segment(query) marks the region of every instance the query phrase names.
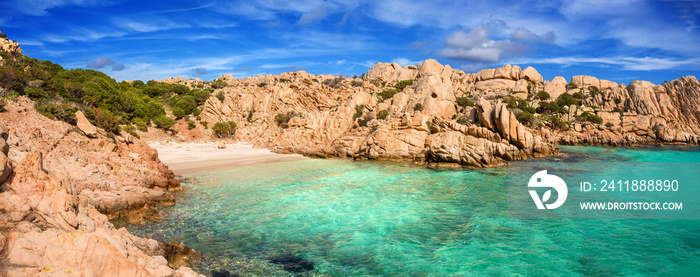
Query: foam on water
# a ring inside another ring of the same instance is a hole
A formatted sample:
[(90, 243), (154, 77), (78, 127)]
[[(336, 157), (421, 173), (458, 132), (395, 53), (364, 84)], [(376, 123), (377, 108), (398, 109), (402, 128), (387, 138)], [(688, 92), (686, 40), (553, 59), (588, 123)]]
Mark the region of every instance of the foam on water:
[[(643, 168), (646, 162), (700, 162), (700, 153), (694, 148), (645, 148), (561, 147), (570, 157), (556, 157), (511, 163), (509, 167), (467, 170), (436, 170), (412, 165), (378, 162), (357, 162), (335, 159), (311, 159), (266, 163), (189, 176), (197, 181), (184, 184), (186, 190), (178, 196), (178, 204), (164, 209), (166, 220), (143, 227), (127, 226), (134, 234), (184, 242), (189, 246), (217, 259), (246, 258), (259, 261), (274, 253), (291, 252), (315, 263), (315, 274), (338, 276), (425, 276), (462, 275), (466, 276), (505, 275), (545, 276), (692, 275), (700, 271), (700, 220), (625, 220), (563, 219), (549, 220), (516, 218), (508, 214), (506, 188), (509, 171), (530, 171), (533, 167), (545, 166), (575, 173), (603, 167), (607, 171), (652, 170)], [(686, 184), (690, 193), (700, 193), (700, 184)], [(193, 265), (206, 274), (212, 266)]]

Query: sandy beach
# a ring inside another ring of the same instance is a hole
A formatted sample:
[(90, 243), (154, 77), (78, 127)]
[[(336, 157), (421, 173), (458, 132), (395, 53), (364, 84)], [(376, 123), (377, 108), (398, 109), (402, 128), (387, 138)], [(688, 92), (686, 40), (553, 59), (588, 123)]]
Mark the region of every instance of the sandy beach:
[(251, 145), (239, 143), (226, 144), (226, 149), (218, 149), (218, 143), (174, 143), (150, 142), (149, 145), (157, 150), (161, 161), (167, 165), (176, 174), (180, 175), (203, 171), (205, 171), (249, 165), (256, 163), (300, 159), (305, 158), (304, 156), (295, 154), (278, 154), (262, 148), (255, 148)]

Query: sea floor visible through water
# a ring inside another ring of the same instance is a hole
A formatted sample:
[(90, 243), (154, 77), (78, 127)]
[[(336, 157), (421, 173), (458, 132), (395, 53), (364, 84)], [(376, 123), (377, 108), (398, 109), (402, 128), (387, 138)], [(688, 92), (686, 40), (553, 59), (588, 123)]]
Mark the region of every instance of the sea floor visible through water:
[[(291, 275), (279, 266), (268, 262), (270, 257), (286, 253), (314, 262), (314, 269), (303, 274), (310, 276), (474, 276), (497, 275), (548, 276), (697, 276), (700, 269), (700, 220), (696, 218), (669, 219), (595, 218), (561, 216), (553, 219), (523, 217), (509, 211), (509, 176), (517, 172), (535, 173), (537, 168), (546, 168), (551, 172), (566, 172), (567, 178), (574, 176), (593, 176), (602, 171), (609, 175), (623, 175), (633, 171), (654, 173), (662, 163), (677, 171), (696, 172), (700, 169), (682, 165), (700, 162), (700, 150), (696, 147), (650, 147), (628, 148), (590, 147), (560, 147), (565, 155), (514, 162), (504, 167), (481, 169), (437, 169), (409, 164), (338, 159), (305, 159), (265, 163), (186, 175), (185, 190), (177, 194), (177, 204), (171, 207), (160, 207), (166, 219), (143, 226), (114, 222), (136, 235), (162, 240), (183, 242), (202, 254), (191, 263), (194, 270), (210, 276), (212, 270), (225, 270), (245, 276)], [(700, 180), (682, 179), (677, 194), (700, 195)], [(579, 190), (578, 184), (567, 184), (570, 190)], [(686, 213), (693, 210), (692, 203), (686, 203)]]

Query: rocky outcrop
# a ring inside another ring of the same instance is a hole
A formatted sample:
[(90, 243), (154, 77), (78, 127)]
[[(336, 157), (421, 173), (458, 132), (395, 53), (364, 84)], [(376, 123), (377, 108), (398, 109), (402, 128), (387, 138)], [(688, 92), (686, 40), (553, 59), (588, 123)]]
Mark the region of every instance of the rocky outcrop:
[[(12, 55), (20, 55), (22, 54), (22, 50), (18, 42), (10, 40), (3, 36), (2, 37), (2, 33), (0, 30), (0, 50), (1, 52), (5, 52)], [(1, 63), (1, 59), (0, 57), (0, 61)]]
[(61, 276), (65, 275), (98, 276), (199, 276), (190, 269), (183, 266), (175, 271), (164, 257), (166, 251), (158, 242), (133, 236), (124, 229), (115, 229), (104, 213), (117, 214), (156, 202), (172, 203), (174, 199), (168, 191), (179, 188), (179, 184), (169, 169), (158, 160), (157, 152), (138, 139), (120, 137), (113, 140), (97, 133), (95, 138), (87, 137), (66, 123), (51, 120), (35, 112), (29, 99), (21, 97), (6, 105), (6, 112), (0, 113), (0, 120), (6, 127), (0, 134), (9, 147), (6, 152), (12, 173), (0, 186), (0, 226), (3, 235), (0, 250), (0, 271), (10, 276)]
[[(476, 74), (467, 74), (427, 59), (422, 65), (400, 67), (396, 64), (378, 63), (362, 78), (345, 78), (327, 75), (311, 75), (303, 71), (238, 79), (225, 75), (221, 77), (229, 86), (218, 91), (225, 95), (223, 102), (213, 97), (207, 101), (200, 116), (209, 123), (224, 121), (248, 122), (243, 126), (239, 125), (235, 138), (283, 153), (298, 153), (321, 157), (336, 156), (360, 159), (413, 160), (420, 162), (446, 162), (472, 166), (493, 166), (509, 161), (555, 154), (557, 150), (550, 144), (589, 144), (626, 145), (644, 143), (686, 143), (697, 144), (699, 132), (697, 99), (700, 87), (694, 77), (686, 77), (661, 85), (654, 85), (648, 82), (636, 81), (627, 86), (585, 75), (572, 76), (571, 82), (560, 76), (546, 82), (535, 68), (506, 65), (496, 69), (485, 69)], [(561, 107), (555, 112), (546, 112), (522, 117), (526, 124), (517, 121), (522, 105), (531, 107), (531, 112), (543, 102), (554, 101), (565, 93), (579, 93), (583, 98), (575, 105)], [(478, 103), (475, 107), (458, 105), (457, 99), (467, 98)], [(397, 89), (393, 86), (404, 80), (413, 80), (411, 85)], [(275, 119), (279, 114), (292, 117), (282, 124)], [(538, 91), (548, 92), (550, 99), (535, 97)]]
[[(219, 91), (226, 95), (223, 102), (213, 97), (207, 101), (200, 115), (203, 120), (210, 122), (228, 121), (247, 122), (244, 126), (239, 125), (236, 135), (237, 139), (285, 153), (295, 153), (323, 157), (336, 156), (362, 159), (411, 160), (422, 162), (456, 163), (467, 166), (495, 166), (509, 161), (554, 154), (557, 149), (533, 137), (526, 127), (518, 123), (513, 113), (503, 103), (492, 106), (488, 100), (479, 105), (481, 116), (476, 116), (477, 110), (456, 105), (457, 97), (464, 97), (476, 88), (500, 82), (507, 83), (504, 87), (527, 95), (528, 85), (535, 85), (522, 77), (520, 67), (507, 66), (492, 73), (480, 73), (483, 77), (465, 73), (433, 60), (427, 60), (422, 64), (412, 67), (381, 63), (374, 66), (363, 78), (340, 78), (324, 75), (315, 76), (304, 72), (284, 73), (279, 76), (258, 76), (241, 79), (221, 78), (228, 81), (229, 86)], [(407, 77), (413, 83), (389, 97), (382, 94)], [(474, 127), (482, 128), (477, 132), (465, 131), (455, 120), (462, 118), (462, 122), (471, 117)], [(276, 115), (291, 115), (286, 124), (277, 124)], [(252, 120), (248, 121), (248, 114), (253, 111)], [(283, 82), (277, 81), (278, 77), (289, 81)], [(386, 117), (378, 118), (381, 112)], [(529, 69), (531, 78), (536, 79)]]

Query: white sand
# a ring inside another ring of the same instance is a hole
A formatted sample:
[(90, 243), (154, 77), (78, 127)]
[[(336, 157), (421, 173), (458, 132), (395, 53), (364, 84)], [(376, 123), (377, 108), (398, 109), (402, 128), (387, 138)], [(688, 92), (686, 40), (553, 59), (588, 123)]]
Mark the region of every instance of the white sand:
[(149, 145), (157, 150), (161, 161), (165, 163), (174, 173), (179, 175), (226, 168), (231, 168), (264, 162), (300, 159), (305, 157), (295, 154), (281, 154), (273, 153), (266, 149), (254, 148), (250, 145), (240, 143), (230, 144), (226, 144), (226, 149), (218, 149), (218, 143), (174, 143), (150, 142)]

